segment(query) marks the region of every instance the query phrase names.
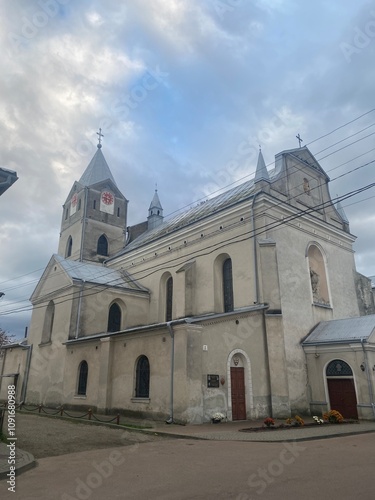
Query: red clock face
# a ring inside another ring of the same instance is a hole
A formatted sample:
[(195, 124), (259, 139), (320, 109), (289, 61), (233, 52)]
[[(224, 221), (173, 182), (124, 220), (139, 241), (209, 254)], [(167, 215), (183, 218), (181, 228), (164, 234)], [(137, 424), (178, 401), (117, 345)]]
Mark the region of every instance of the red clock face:
[(73, 207), (77, 205), (78, 199), (78, 198), (77, 194), (74, 194), (71, 200), (71, 203)]
[(109, 192), (105, 191), (107, 192), (103, 192), (101, 197), (104, 204), (108, 205), (112, 205), (114, 201), (114, 199), (113, 195)]

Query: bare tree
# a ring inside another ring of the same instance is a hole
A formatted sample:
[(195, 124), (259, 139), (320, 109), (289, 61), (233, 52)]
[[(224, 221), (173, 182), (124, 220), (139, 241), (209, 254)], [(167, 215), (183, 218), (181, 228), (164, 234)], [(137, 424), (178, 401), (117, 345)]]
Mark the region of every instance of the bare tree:
[(15, 339), (15, 335), (14, 334), (10, 334), (5, 331), (0, 327), (0, 348), (7, 344), (8, 344), (12, 343)]

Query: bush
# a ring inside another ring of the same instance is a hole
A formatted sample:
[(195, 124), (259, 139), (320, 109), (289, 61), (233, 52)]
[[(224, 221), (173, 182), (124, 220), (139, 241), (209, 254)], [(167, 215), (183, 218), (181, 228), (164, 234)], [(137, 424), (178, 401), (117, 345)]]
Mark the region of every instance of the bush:
[(275, 420), (273, 418), (269, 417), (268, 417), (264, 420), (264, 424), (269, 428), (275, 424)]
[(331, 410), (323, 415), (324, 420), (325, 420), (331, 423), (341, 423), (344, 419), (340, 412), (339, 412), (336, 410)]

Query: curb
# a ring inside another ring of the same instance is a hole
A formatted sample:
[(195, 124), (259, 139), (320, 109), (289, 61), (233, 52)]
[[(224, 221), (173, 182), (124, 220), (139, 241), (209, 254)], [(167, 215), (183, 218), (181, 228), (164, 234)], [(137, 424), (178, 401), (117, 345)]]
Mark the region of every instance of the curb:
[[(25, 450), (17, 449), (16, 461), (15, 468), (15, 475), (18, 476), (22, 473), (35, 467), (37, 463), (33, 455)], [(4, 456), (4, 451), (8, 451), (6, 447), (5, 443), (0, 443), (0, 458), (0, 481), (8, 478), (9, 470), (9, 466), (7, 460), (7, 454), (5, 454), (5, 459), (1, 458)]]

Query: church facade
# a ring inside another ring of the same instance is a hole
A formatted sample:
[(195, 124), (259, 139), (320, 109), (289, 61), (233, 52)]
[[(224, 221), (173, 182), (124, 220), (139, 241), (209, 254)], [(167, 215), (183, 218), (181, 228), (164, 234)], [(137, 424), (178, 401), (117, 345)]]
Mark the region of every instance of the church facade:
[[(342, 385), (329, 380), (350, 380), (344, 391), (350, 392), (351, 402), (340, 408), (347, 417), (374, 418), (374, 384), (375, 346), (372, 333), (375, 329), (373, 301), (367, 308), (364, 316), (353, 253), (354, 236), (350, 233), (348, 220), (340, 204), (334, 205), (329, 194), (329, 178), (306, 147), (281, 152), (275, 156), (275, 169), (268, 171), (260, 151), (255, 178), (170, 218), (164, 220), (162, 204), (156, 190), (149, 207), (147, 220), (137, 225), (127, 226), (127, 200), (118, 187), (106, 162), (99, 142), (97, 151), (79, 181), (75, 182), (64, 204), (58, 253), (52, 256), (31, 298), (33, 313), (27, 341), (5, 348), (0, 362), (2, 378), (0, 397), (5, 399), (5, 379), (16, 376), (18, 400), (30, 403), (92, 409), (103, 412), (120, 412), (179, 422), (198, 423), (209, 421), (214, 413), (221, 412), (230, 420), (254, 419), (269, 416), (283, 418), (296, 414), (321, 413), (337, 405)], [(352, 326), (364, 335), (348, 335), (349, 317), (363, 322)]]

